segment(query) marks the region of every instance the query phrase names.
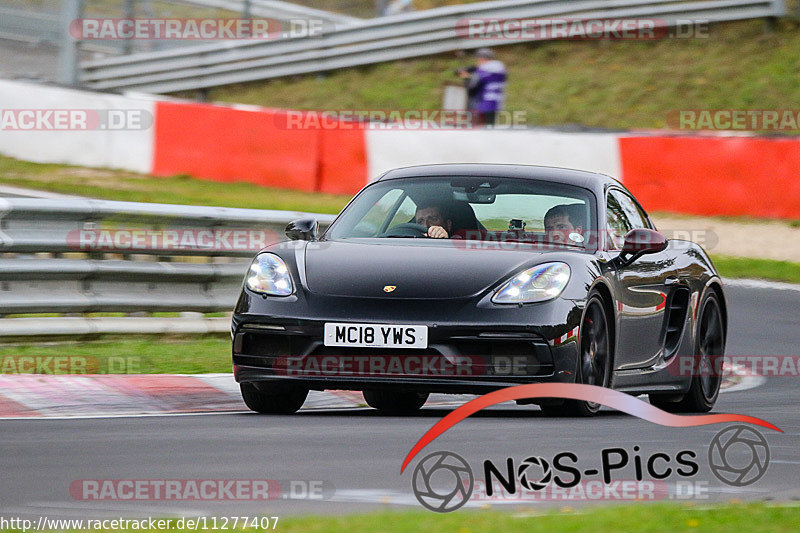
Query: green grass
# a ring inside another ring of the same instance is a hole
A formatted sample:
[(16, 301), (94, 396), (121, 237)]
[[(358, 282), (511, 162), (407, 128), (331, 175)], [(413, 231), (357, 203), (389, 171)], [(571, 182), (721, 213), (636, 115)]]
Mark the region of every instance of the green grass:
[(57, 164), (40, 164), (0, 156), (0, 184), (105, 199), (126, 201), (250, 208), (305, 211), (337, 214), (351, 198), (346, 195), (332, 195), (263, 187), (247, 183), (224, 183), (196, 179), (188, 176), (154, 177), (126, 171), (88, 168)]
[[(663, 128), (669, 111), (684, 109), (792, 109), (800, 99), (800, 84), (795, 82), (800, 68), (800, 32), (795, 21), (788, 19), (780, 22), (775, 32), (766, 33), (764, 20), (755, 20), (721, 25), (711, 28), (709, 38), (667, 39), (656, 41), (574, 41), (514, 44), (496, 48), (496, 54), (508, 67), (507, 109), (525, 111), (528, 124), (541, 125), (575, 124), (608, 128)], [(451, 70), (473, 62), (472, 58), (449, 53), (435, 56), (333, 71), (323, 75), (310, 75), (217, 88), (210, 91), (211, 100), (300, 109), (436, 109), (441, 107), (442, 84), (456, 80)]]
[(751, 278), (800, 283), (800, 263), (767, 259), (744, 258), (721, 256), (712, 256), (713, 261), (721, 276), (731, 278)]
[[(420, 511), (398, 512), (385, 511), (367, 514), (296, 517), (279, 518), (275, 531), (287, 533), (414, 533), (541, 532), (559, 532), (574, 533), (602, 531), (619, 531), (659, 533), (675, 533), (697, 531), (746, 531), (750, 533), (773, 532), (795, 532), (800, 521), (800, 508), (796, 505), (777, 505), (760, 502), (746, 504), (736, 503), (708, 506), (669, 504), (643, 504), (582, 508), (578, 510), (566, 507), (559, 510), (543, 511), (533, 508), (519, 507), (521, 513), (488, 511), (461, 511), (449, 514)], [(178, 519), (172, 519), (173, 528)], [(268, 517), (277, 513), (264, 513)], [(247, 531), (240, 527), (235, 531)]]
[(663, 504), (645, 504), (621, 506), (594, 507), (578, 510), (567, 508), (556, 511), (544, 512), (523, 507), (517, 509), (523, 513), (531, 513), (533, 516), (522, 516), (511, 513), (479, 511), (438, 514), (431, 512), (385, 512), (362, 515), (323, 517), (288, 518), (279, 522), (278, 528), (285, 533), (303, 532), (356, 533), (379, 531), (386, 533), (409, 533), (423, 531), (427, 533), (516, 532), (565, 532), (630, 531), (665, 532), (671, 533), (689, 531), (736, 531), (744, 527), (749, 532), (768, 532), (795, 531), (800, 520), (800, 508), (771, 506), (761, 503), (703, 507)]
[(47, 357), (86, 357), (87, 361), (84, 366), (94, 371), (88, 373), (183, 374), (231, 372), (231, 342), (229, 334), (197, 336), (191, 338), (168, 336), (130, 336), (123, 339), (111, 337), (91, 342), (9, 345), (0, 346), (0, 373), (12, 373), (21, 366), (18, 357), (30, 356)]

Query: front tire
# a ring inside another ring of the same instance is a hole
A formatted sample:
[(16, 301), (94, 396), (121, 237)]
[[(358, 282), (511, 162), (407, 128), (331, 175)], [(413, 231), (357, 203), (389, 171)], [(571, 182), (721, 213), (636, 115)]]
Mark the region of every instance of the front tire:
[(240, 388), (243, 400), (247, 407), (253, 411), (264, 414), (292, 414), (299, 410), (308, 395), (308, 390), (294, 387), (288, 387), (282, 384), (272, 384), (265, 382), (241, 383)]
[(429, 397), (429, 393), (405, 392), (398, 392), (382, 390), (365, 390), (363, 393), (366, 403), (370, 406), (378, 410), (383, 414), (390, 415), (408, 415), (417, 412), (425, 403)]
[[(602, 297), (598, 294), (593, 294), (588, 300), (581, 323), (577, 383), (600, 386), (607, 388), (611, 386), (612, 353), (612, 344), (610, 322)], [(587, 417), (596, 415), (600, 408), (600, 404), (578, 400), (565, 400), (561, 405), (542, 405), (541, 409), (547, 416), (560, 416)]]
[(722, 381), (720, 359), (724, 356), (725, 342), (725, 327), (719, 299), (714, 290), (710, 288), (700, 304), (699, 317), (695, 346), (695, 353), (699, 360), (695, 370), (698, 375), (692, 376), (689, 390), (681, 397), (667, 397), (653, 394), (649, 396), (650, 403), (663, 410), (674, 413), (709, 412), (713, 407), (718, 397)]

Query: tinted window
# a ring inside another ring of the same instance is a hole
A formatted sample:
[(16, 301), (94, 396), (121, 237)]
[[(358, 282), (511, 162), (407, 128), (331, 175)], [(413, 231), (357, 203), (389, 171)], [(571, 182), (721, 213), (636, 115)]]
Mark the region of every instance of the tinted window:
[(586, 248), (595, 248), (595, 240), (589, 238), (596, 233), (596, 207), (594, 197), (590, 191), (578, 187), (542, 181), (519, 179), (467, 177), (421, 178), (391, 179), (371, 185), (352, 202), (326, 234), (326, 239), (413, 237), (415, 231), (403, 232), (403, 227), (415, 224), (431, 227), (431, 216), (445, 219), (450, 238), (460, 239), (513, 240), (520, 242), (546, 243)]
[(630, 196), (619, 190), (613, 189), (608, 193), (607, 204), (607, 226), (610, 236), (610, 244), (612, 249), (621, 249), (626, 234), (633, 229), (650, 227), (645, 214), (633, 200)]

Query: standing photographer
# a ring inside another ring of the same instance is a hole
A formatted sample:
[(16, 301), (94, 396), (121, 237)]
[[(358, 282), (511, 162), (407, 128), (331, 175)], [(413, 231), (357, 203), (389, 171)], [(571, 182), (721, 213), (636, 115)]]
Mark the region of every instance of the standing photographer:
[(502, 108), (505, 97), (506, 71), (505, 65), (500, 61), (495, 59), (493, 51), (488, 48), (481, 48), (476, 51), (477, 68), (464, 68), (458, 70), (458, 75), (465, 80), (468, 93), (468, 109), (476, 115), (478, 124), (494, 125), (497, 117), (497, 112)]

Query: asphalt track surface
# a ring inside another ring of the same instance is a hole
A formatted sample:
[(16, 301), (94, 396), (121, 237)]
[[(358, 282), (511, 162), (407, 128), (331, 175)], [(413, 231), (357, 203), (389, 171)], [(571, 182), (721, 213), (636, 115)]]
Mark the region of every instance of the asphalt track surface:
[[(741, 489), (721, 483), (708, 468), (708, 443), (725, 424), (679, 429), (659, 426), (615, 411), (604, 411), (594, 419), (544, 419), (536, 406), (500, 406), (482, 412), (458, 424), (423, 450), (403, 475), (399, 474), (403, 459), (419, 438), (449, 410), (425, 408), (420, 416), (408, 418), (384, 417), (369, 409), (306, 412), (291, 416), (263, 416), (247, 413), (187, 416), (58, 420), (0, 420), (0, 516), (93, 518), (126, 516), (253, 515), (325, 514), (375, 510), (385, 506), (395, 509), (421, 509), (411, 491), (412, 470), (421, 458), (434, 451), (448, 450), (464, 457), (480, 479), (485, 458), (503, 466), (508, 456), (518, 462), (533, 454), (549, 458), (562, 451), (576, 452), (581, 469), (600, 466), (601, 448), (622, 447), (633, 455), (633, 447), (639, 445), (643, 459), (659, 451), (674, 457), (681, 450), (695, 451), (700, 471), (691, 479), (708, 492), (698, 500), (765, 499), (788, 501), (800, 498), (800, 378), (794, 377), (770, 378), (758, 388), (722, 394), (714, 412), (745, 414), (760, 417), (782, 428), (783, 434), (759, 427), (771, 450), (770, 465), (764, 477)], [(336, 487), (332, 494), (325, 493), (324, 499), (280, 498), (273, 501), (172, 501), (76, 501), (69, 493), (70, 482), (80, 479), (256, 479), (323, 481)], [(728, 355), (800, 355), (800, 291), (730, 286), (727, 290), (730, 312)], [(613, 474), (615, 480), (634, 479), (632, 465)], [(531, 502), (530, 506), (582, 504), (578, 501)], [(680, 477), (672, 476), (665, 481), (673, 498)], [(498, 503), (492, 507), (520, 510), (520, 505), (504, 506)]]

